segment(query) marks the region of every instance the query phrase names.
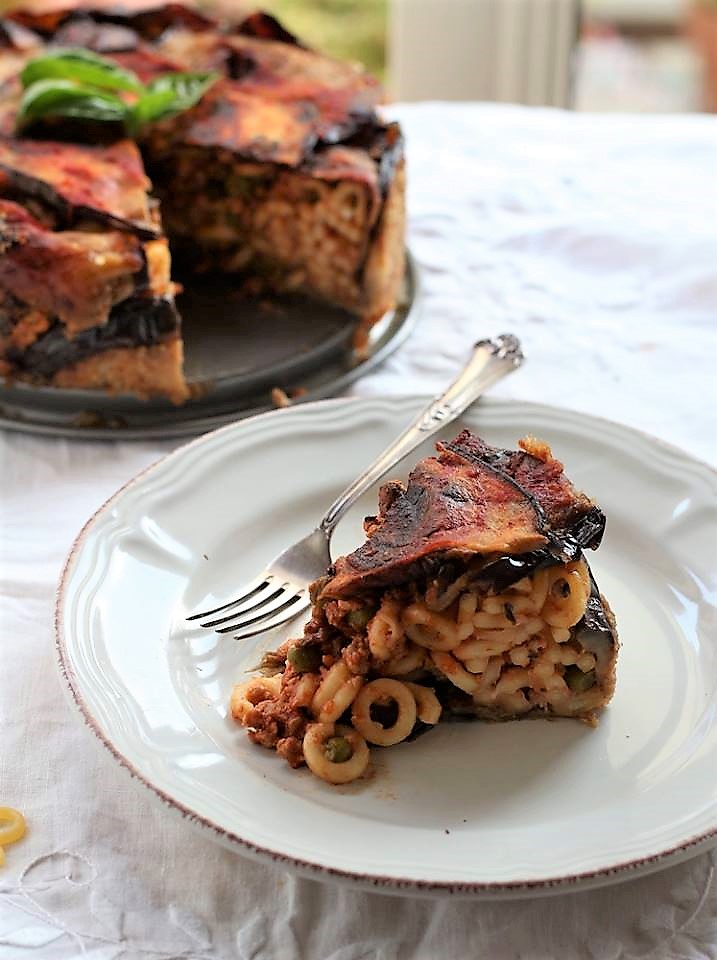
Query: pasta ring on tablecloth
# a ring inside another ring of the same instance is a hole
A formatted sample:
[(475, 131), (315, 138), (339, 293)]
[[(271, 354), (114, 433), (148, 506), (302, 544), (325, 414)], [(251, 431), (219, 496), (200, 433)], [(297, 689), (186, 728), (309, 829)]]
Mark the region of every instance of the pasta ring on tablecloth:
[(0, 807), (0, 865), (4, 864), (5, 860), (4, 846), (15, 842), (21, 839), (26, 833), (26, 824), (24, 816), (16, 809), (9, 807)]

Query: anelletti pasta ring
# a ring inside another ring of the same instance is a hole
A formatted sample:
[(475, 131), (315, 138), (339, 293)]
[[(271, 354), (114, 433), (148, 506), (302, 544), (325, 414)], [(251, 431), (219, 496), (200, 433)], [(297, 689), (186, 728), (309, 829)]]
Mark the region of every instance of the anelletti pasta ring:
[(363, 683), (363, 677), (352, 675), (344, 662), (340, 660), (331, 667), (322, 679), (311, 701), (311, 710), (321, 724), (335, 722), (352, 703)]
[(382, 672), (388, 676), (401, 676), (409, 673), (422, 667), (425, 661), (427, 654), (425, 648), (415, 645), (411, 645), (407, 650), (405, 654), (397, 659), (389, 661), (382, 665)]
[[(349, 726), (336, 726), (332, 723), (313, 723), (308, 726), (303, 741), (304, 758), (312, 773), (330, 783), (339, 784), (351, 782), (361, 776), (369, 763), (369, 749), (363, 737)], [(351, 754), (347, 759), (340, 761), (331, 760), (327, 755), (326, 748), (327, 741), (334, 737), (346, 740), (351, 748)]]
[(407, 635), (416, 643), (431, 650), (449, 650), (457, 646), (460, 641), (456, 624), (447, 616), (432, 611), (419, 601), (406, 606), (401, 615), (401, 621)]
[[(401, 742), (410, 734), (416, 721), (417, 710), (415, 697), (406, 684), (400, 681), (388, 678), (381, 678), (365, 684), (354, 701), (352, 708), (352, 723), (356, 730), (370, 743), (382, 746), (389, 746)], [(371, 707), (375, 704), (382, 705), (387, 701), (395, 701), (397, 708), (397, 718), (392, 726), (386, 728), (371, 718)]]
[(441, 651), (431, 651), (431, 657), (436, 667), (456, 686), (470, 694), (474, 694), (479, 689), (479, 684), (477, 678), (462, 667), (457, 659), (449, 654)]
[(279, 695), (281, 687), (281, 675), (270, 677), (255, 677), (234, 685), (231, 695), (230, 704), (230, 712), (233, 718), (239, 722), (243, 722), (248, 712), (254, 708), (260, 702), (269, 699), (274, 699)]
[(435, 724), (439, 721), (442, 710), (441, 705), (435, 693), (431, 688), (410, 682), (404, 681), (405, 686), (409, 689), (414, 696), (416, 703), (418, 720), (427, 724)]
[(14, 808), (6, 807), (0, 807), (0, 866), (5, 862), (5, 857), (3, 847), (19, 840), (25, 835), (26, 829), (26, 824), (24, 816)]

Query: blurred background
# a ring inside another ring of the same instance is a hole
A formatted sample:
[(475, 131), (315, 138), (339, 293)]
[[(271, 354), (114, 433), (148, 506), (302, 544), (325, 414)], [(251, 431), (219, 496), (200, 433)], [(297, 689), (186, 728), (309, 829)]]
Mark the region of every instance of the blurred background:
[[(259, 6), (273, 13), (305, 42), (336, 56), (359, 60), (384, 81), (389, 98), (401, 100), (437, 99), (506, 101), (598, 111), (717, 112), (717, 0), (405, 0), (265, 0), (260, 4), (236, 0), (196, 0), (196, 5), (236, 17)], [(0, 10), (20, 5), (43, 9), (72, 5), (70, 0), (0, 0)], [(148, 0), (118, 0), (123, 5), (145, 6)]]

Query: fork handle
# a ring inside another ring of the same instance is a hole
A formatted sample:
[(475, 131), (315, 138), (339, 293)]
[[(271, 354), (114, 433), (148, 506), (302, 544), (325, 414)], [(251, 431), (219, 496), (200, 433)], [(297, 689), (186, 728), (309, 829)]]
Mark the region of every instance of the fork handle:
[(398, 438), (392, 442), (366, 470), (341, 493), (329, 508), (318, 526), (329, 537), (343, 515), (363, 493), (407, 455), (441, 428), (454, 420), (487, 389), (522, 364), (524, 358), (518, 338), (510, 334), (505, 334), (493, 339), (480, 340), (475, 344), (471, 357), (455, 381), (440, 395), (433, 400), (428, 406)]

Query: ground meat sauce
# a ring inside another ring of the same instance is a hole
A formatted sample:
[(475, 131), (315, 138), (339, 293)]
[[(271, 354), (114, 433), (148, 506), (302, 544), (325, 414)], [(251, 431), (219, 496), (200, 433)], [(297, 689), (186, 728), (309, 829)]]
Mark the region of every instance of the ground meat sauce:
[(283, 758), (294, 768), (301, 766), (304, 762), (303, 748), (302, 743), (304, 730), (300, 736), (292, 736), (284, 738), (278, 741), (276, 745), (276, 751), (279, 756)]
[(356, 636), (342, 652), (342, 657), (351, 673), (357, 675), (364, 675), (368, 673), (370, 665), (370, 651), (367, 638), (364, 636)]
[(301, 745), (308, 721), (308, 716), (304, 710), (294, 705), (293, 691), (300, 678), (289, 665), (286, 670), (282, 684), (282, 697), (276, 700), (270, 699), (262, 700), (249, 711), (246, 719), (249, 737), (254, 743), (270, 748), (275, 748), (293, 766), (298, 766), (304, 761)]

